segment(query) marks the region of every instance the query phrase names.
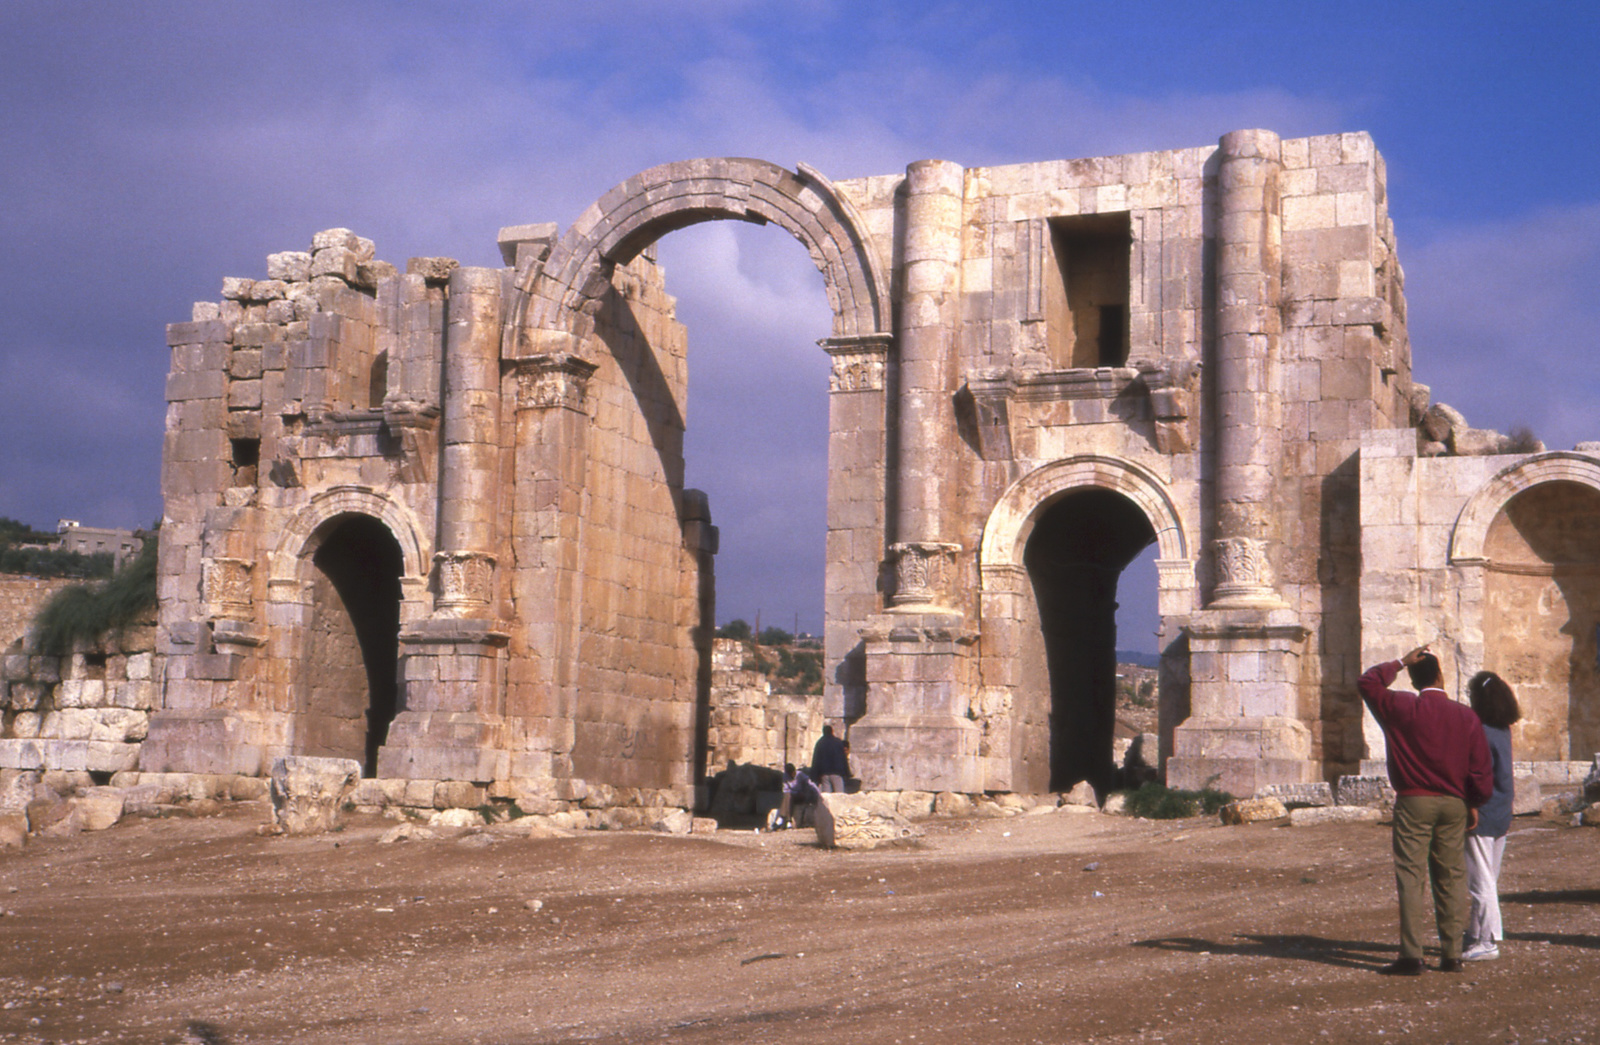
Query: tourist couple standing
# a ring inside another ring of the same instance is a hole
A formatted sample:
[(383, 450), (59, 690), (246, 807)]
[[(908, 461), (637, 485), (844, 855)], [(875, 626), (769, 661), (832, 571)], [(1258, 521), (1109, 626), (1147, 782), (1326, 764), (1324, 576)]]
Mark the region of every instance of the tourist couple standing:
[[(1423, 972), (1422, 943), (1431, 877), (1432, 904), (1440, 943), (1442, 972), (1460, 972), (1464, 962), (1498, 958), (1497, 941), (1503, 938), (1496, 885), (1514, 801), (1509, 726), (1521, 717), (1512, 689), (1493, 672), (1479, 672), (1469, 683), (1470, 710), (1445, 694), (1439, 660), (1424, 646), (1365, 672), (1359, 681), (1360, 694), (1386, 733), (1389, 778), (1396, 792), (1392, 834), (1400, 917), (1400, 957), (1378, 971), (1387, 975), (1414, 976)], [(1403, 666), (1418, 693), (1400, 692), (1388, 688)]]

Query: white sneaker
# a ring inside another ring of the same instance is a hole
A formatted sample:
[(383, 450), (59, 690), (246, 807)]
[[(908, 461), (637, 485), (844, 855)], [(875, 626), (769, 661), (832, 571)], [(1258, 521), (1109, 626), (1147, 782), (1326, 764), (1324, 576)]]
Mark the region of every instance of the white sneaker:
[(1492, 941), (1483, 941), (1472, 945), (1464, 951), (1461, 957), (1463, 961), (1485, 961), (1494, 960), (1499, 957), (1498, 946)]

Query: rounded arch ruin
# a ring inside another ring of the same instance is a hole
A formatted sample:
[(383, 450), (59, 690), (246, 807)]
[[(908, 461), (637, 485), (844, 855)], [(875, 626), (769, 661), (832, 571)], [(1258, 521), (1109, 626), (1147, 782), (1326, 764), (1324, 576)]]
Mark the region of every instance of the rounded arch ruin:
[(605, 193), (576, 220), (541, 263), (530, 264), (516, 275), (516, 296), (507, 315), (508, 348), (519, 329), (532, 328), (583, 334), (581, 315), (606, 292), (613, 267), (628, 262), (666, 233), (710, 220), (736, 220), (781, 226), (803, 244), (824, 277), (836, 339), (888, 334), (890, 328), (887, 272), (854, 207), (824, 176), (802, 163), (796, 173), (766, 161), (741, 158), (711, 158), (665, 164), (637, 174)]
[(1016, 480), (997, 501), (985, 525), (980, 552), (980, 568), (986, 578), (997, 569), (1021, 566), (1023, 551), (1039, 513), (1055, 500), (1073, 490), (1092, 487), (1110, 490), (1126, 496), (1145, 514), (1155, 532), (1162, 562), (1188, 562), (1190, 543), (1164, 482), (1150, 471), (1134, 463), (1101, 455), (1080, 455), (1047, 464)]
[(1533, 456), (1509, 466), (1496, 474), (1469, 498), (1458, 517), (1451, 535), (1449, 561), (1455, 565), (1483, 560), (1489, 528), (1501, 511), (1517, 495), (1539, 484), (1559, 481), (1576, 483), (1600, 490), (1600, 459), (1570, 451), (1558, 451)]
[(340, 515), (355, 514), (373, 517), (383, 524), (393, 536), (401, 551), (404, 581), (426, 581), (430, 562), (419, 519), (407, 506), (368, 488), (349, 486), (331, 487), (313, 496), (283, 530), (271, 559), (270, 582), (293, 584), (297, 581), (302, 561), (314, 550), (318, 531), (328, 521)]

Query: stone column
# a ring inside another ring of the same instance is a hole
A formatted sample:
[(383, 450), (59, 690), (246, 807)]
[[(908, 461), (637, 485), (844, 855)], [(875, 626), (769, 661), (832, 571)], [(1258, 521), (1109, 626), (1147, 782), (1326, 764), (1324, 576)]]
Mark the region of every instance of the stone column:
[(500, 270), (457, 267), (450, 277), (444, 372), (442, 465), (440, 481), (438, 552), (435, 557), (438, 576), (435, 616), (488, 617), (494, 597), (499, 483), (501, 276)]
[(949, 593), (928, 586), (943, 575), (942, 562), (960, 550), (945, 540), (949, 470), (946, 450), (956, 430), (952, 401), (956, 346), (961, 324), (960, 293), (964, 168), (946, 160), (922, 160), (907, 167), (898, 371), (898, 454), (896, 484), (895, 544), (891, 548), (897, 583), (890, 600), (895, 607), (947, 606)]
[(1281, 223), (1279, 213), (1279, 182), (1282, 169), (1279, 136), (1265, 130), (1243, 130), (1224, 135), (1219, 144), (1218, 205), (1216, 232), (1216, 536), (1212, 546), (1216, 571), (1212, 607), (1283, 605), (1274, 589), (1270, 561), (1276, 528), (1273, 507), (1275, 473), (1281, 468), (1280, 346), (1281, 334)]
[(982, 790), (981, 733), (969, 715), (976, 682), (976, 633), (967, 628), (951, 597), (961, 547), (947, 539), (953, 496), (949, 461), (957, 438), (953, 403), (956, 348), (961, 326), (960, 308), (964, 169), (948, 161), (924, 160), (907, 167), (898, 363), (895, 540), (890, 550), (896, 578), (889, 609), (860, 631), (865, 659), (866, 714), (849, 729), (856, 769), (870, 789)]
[(1190, 717), (1174, 730), (1166, 783), (1190, 790), (1210, 784), (1243, 797), (1269, 784), (1309, 782), (1317, 777), (1309, 729), (1299, 714), (1303, 664), (1310, 632), (1276, 591), (1271, 563), (1278, 537), (1276, 476), (1283, 468), (1280, 407), (1281, 276), (1280, 141), (1264, 129), (1232, 132), (1220, 139), (1216, 205), (1215, 422), (1216, 511), (1213, 542), (1214, 588), (1209, 605), (1189, 621)]
[(507, 775), (508, 758), (503, 748), (503, 703), (505, 652), (510, 635), (496, 618), (501, 419), (500, 348), (503, 274), (499, 270), (461, 267), (450, 275), (444, 355), (442, 442), (434, 614), (430, 618), (407, 625), (401, 630), (402, 705), (379, 752), (379, 776), (488, 781)]

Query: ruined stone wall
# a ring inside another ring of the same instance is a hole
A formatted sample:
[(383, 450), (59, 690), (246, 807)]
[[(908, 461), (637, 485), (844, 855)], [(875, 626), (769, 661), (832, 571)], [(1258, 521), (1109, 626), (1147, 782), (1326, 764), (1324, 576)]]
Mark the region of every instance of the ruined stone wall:
[(615, 276), (616, 289), (601, 314), (588, 356), (600, 365), (589, 386), (594, 418), (589, 433), (582, 541), (579, 666), (570, 751), (555, 754), (569, 759), (573, 778), (626, 787), (683, 788), (691, 785), (697, 661), (692, 638), (699, 621), (698, 566), (684, 535), (682, 439), (688, 403), (687, 340), (655, 266), (646, 257)]
[(158, 707), (160, 686), (154, 653), (155, 631), (153, 622), (129, 628), (63, 657), (10, 652), (0, 662), (0, 770), (64, 770), (109, 773), (136, 768), (152, 708)]
[(76, 581), (62, 578), (40, 578), (0, 573), (0, 650), (8, 650), (23, 637), (34, 618), (54, 593)]
[(824, 724), (821, 695), (774, 694), (767, 676), (756, 670), (745, 670), (747, 651), (743, 641), (717, 638), (714, 643), (707, 772), (713, 773), (734, 762), (780, 769), (788, 762), (805, 768)]

